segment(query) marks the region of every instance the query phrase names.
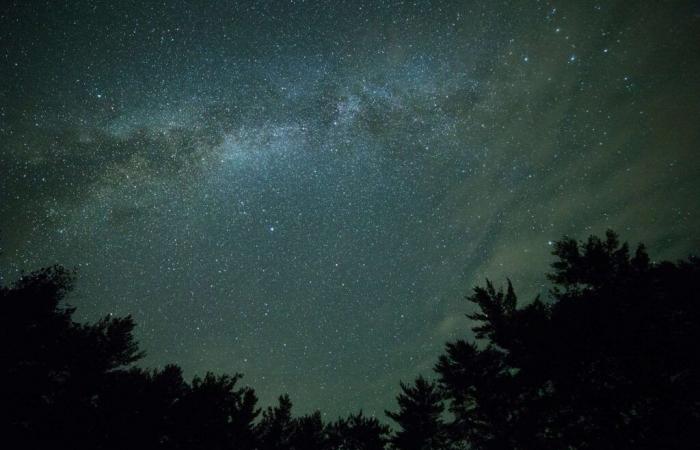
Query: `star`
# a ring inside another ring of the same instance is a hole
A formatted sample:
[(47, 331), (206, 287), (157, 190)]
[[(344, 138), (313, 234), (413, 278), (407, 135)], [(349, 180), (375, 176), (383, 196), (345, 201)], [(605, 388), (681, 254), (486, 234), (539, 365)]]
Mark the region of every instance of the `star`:
[(697, 118), (700, 114), (700, 92), (690, 80), (700, 69), (694, 50), (698, 19), (677, 14), (674, 2), (651, 2), (643, 8), (628, 8), (623, 0), (600, 1), (601, 10), (573, 5), (510, 7), (502, 2), (403, 2), (397, 10), (377, 1), (252, 3), (244, 9), (236, 2), (201, 2), (196, 11), (185, 3), (174, 9), (158, 2), (114, 2), (81, 15), (80, 8), (54, 8), (46, 2), (26, 2), (3, 20), (5, 65), (0, 116), (0, 272), (4, 280), (54, 262), (78, 269), (78, 293), (68, 299), (82, 318), (133, 314), (139, 343), (147, 355), (143, 368), (180, 364), (187, 378), (208, 372), (243, 373), (260, 395), (263, 408), (287, 392), (301, 411), (320, 410), (331, 418), (360, 410), (380, 416), (395, 403), (396, 386), (432, 365), (447, 341), (471, 333), (463, 296), (488, 277), (497, 285), (510, 278), (518, 290), (537, 294), (556, 242), (565, 235), (583, 239), (611, 227), (631, 241), (655, 242), (661, 259), (677, 259), (697, 250), (700, 222)]

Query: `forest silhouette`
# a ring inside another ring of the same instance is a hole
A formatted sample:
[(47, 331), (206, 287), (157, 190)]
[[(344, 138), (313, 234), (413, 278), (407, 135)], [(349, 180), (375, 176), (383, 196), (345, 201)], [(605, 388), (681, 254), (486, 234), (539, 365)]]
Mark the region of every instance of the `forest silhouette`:
[(187, 382), (177, 364), (150, 371), (135, 365), (143, 356), (133, 335), (133, 318), (108, 316), (91, 324), (73, 322), (74, 309), (65, 304), (76, 274), (60, 266), (47, 267), (0, 288), (2, 355), (0, 378), (3, 448), (16, 449), (323, 449), (664, 449), (697, 448), (700, 425), (700, 315), (700, 260), (693, 257), (677, 262), (652, 262), (642, 244), (633, 252), (610, 230), (603, 239), (593, 236), (582, 242), (566, 237), (553, 245), (554, 262), (548, 277), (553, 286), (547, 296), (520, 304), (511, 283), (499, 290), (490, 282), (475, 288), (467, 300), (476, 306), (471, 318), (475, 340), (450, 341), (434, 367), (435, 378), (418, 377), (411, 383), (400, 383), (396, 411), (386, 411), (395, 428), (361, 412), (326, 423), (319, 412), (295, 417), (289, 396), (281, 395), (276, 406), (260, 408), (254, 389), (241, 385), (241, 375), (204, 375)]

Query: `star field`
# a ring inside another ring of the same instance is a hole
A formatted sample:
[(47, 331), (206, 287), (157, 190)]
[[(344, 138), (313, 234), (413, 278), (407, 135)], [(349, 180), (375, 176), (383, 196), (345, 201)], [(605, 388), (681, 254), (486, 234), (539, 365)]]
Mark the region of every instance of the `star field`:
[(500, 283), (510, 276), (524, 299), (548, 289), (544, 277), (552, 242), (565, 234), (581, 238), (613, 228), (629, 241), (643, 240), (659, 258), (679, 258), (700, 247), (700, 165), (698, 158), (700, 103), (700, 9), (691, 2), (601, 1), (596, 2), (496, 1), (401, 1), (139, 2), (135, 1), (13, 2), (0, 15), (0, 275), (5, 278), (55, 262), (78, 269), (78, 285), (70, 300), (80, 318), (133, 314), (147, 367), (178, 362), (189, 376), (206, 372), (242, 372), (266, 405), (287, 391), (300, 412), (320, 409), (331, 417), (360, 409), (378, 416), (392, 406), (399, 382), (429, 371), (446, 340), (467, 334), (465, 293), (488, 277)]

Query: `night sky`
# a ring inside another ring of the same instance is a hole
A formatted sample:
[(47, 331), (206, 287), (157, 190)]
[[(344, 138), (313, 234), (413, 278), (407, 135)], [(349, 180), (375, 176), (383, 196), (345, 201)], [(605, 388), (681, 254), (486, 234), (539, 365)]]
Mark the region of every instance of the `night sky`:
[(545, 291), (552, 242), (567, 234), (581, 239), (613, 228), (632, 243), (643, 240), (656, 258), (681, 258), (700, 248), (700, 5), (691, 1), (377, 1), (161, 2), (121, 1), (15, 1), (2, 7), (0, 26), (0, 268), (5, 284), (25, 271), (56, 263), (78, 269), (78, 284), (69, 299), (81, 321), (109, 314), (134, 316), (147, 367), (179, 363), (188, 377), (206, 372), (242, 372), (265, 406), (286, 391), (300, 413), (319, 408), (330, 418), (363, 408), (370, 415), (394, 408), (399, 383), (429, 372), (447, 340), (469, 336), (464, 295), (487, 277), (501, 284), (508, 275), (524, 300)]

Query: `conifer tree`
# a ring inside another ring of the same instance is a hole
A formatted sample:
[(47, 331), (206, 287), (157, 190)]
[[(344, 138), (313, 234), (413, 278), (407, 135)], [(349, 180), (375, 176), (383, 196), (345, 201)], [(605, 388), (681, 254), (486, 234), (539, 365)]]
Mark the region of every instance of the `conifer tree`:
[(401, 392), (397, 398), (399, 412), (385, 412), (388, 416), (398, 424), (400, 428), (391, 439), (391, 442), (396, 449), (403, 450), (424, 450), (445, 448), (446, 442), (446, 437), (442, 419), (444, 407), (441, 394), (435, 383), (428, 381), (420, 375), (412, 386), (400, 382)]

